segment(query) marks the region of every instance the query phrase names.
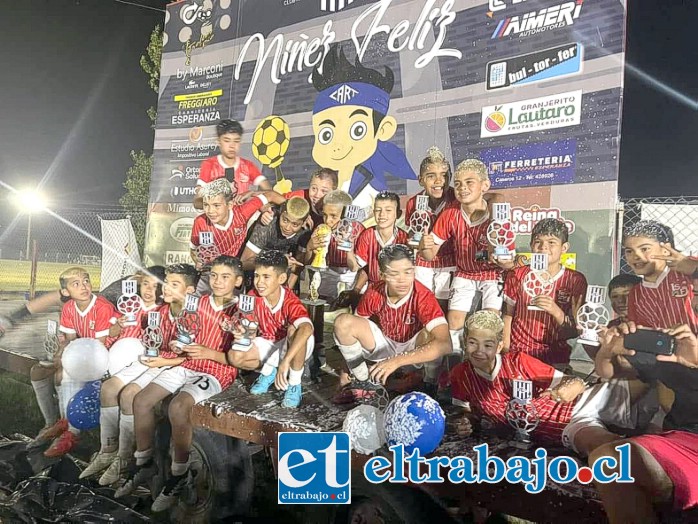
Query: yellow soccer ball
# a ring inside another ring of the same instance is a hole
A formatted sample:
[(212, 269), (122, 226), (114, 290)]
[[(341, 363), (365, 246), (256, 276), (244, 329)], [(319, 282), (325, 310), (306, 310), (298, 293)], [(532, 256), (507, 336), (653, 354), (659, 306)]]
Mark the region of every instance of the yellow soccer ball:
[(281, 164), (288, 149), (290, 142), (290, 130), (288, 124), (280, 117), (271, 115), (265, 118), (261, 121), (255, 130), (252, 139), (252, 150), (254, 155), (262, 164), (271, 168), (276, 168)]

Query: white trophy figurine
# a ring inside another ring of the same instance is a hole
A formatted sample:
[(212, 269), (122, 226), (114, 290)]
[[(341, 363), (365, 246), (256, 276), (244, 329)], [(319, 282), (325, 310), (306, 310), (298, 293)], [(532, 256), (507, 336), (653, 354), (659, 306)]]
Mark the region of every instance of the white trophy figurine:
[(599, 333), (608, 323), (610, 319), (610, 313), (604, 304), (606, 299), (606, 287), (593, 285), (588, 287), (585, 302), (578, 311), (576, 316), (578, 325), (582, 330), (579, 341), (584, 344), (594, 346), (600, 346)]
[(47, 320), (47, 330), (43, 345), (46, 353), (47, 359), (46, 361), (41, 361), (40, 364), (48, 366), (54, 366), (54, 357), (58, 350), (60, 344), (58, 336), (58, 323), (54, 320)]
[(333, 234), (337, 243), (337, 249), (343, 251), (352, 251), (355, 238), (355, 222), (363, 220), (363, 211), (361, 207), (353, 205), (349, 205), (345, 207), (344, 216), (337, 226)]
[(174, 352), (178, 354), (182, 353), (184, 346), (189, 345), (194, 343), (196, 337), (200, 331), (201, 323), (198, 313), (198, 308), (200, 297), (196, 295), (187, 294), (185, 298), (184, 306), (175, 320), (175, 326), (176, 330), (175, 339), (175, 347)]
[(129, 326), (136, 326), (138, 314), (142, 308), (142, 303), (137, 291), (137, 281), (129, 279), (122, 281), (122, 293), (117, 302), (117, 309), (125, 318), (124, 327)]
[(428, 234), (431, 223), (431, 214), (428, 203), (429, 197), (426, 195), (418, 195), (416, 198), (415, 210), (410, 218), (409, 227), (410, 238), (408, 244), (412, 247), (418, 247), (423, 236)]
[(242, 333), (236, 332), (235, 342), (231, 345), (233, 350), (246, 352), (251, 348), (252, 340), (255, 336), (259, 325), (254, 311), (255, 305), (255, 297), (248, 295), (239, 295), (238, 308), (232, 319), (233, 326), (238, 330), (242, 329)]
[(509, 423), (515, 430), (514, 440), (509, 442), (510, 445), (521, 449), (527, 449), (531, 442), (530, 433), (535, 430), (540, 421), (535, 405), (531, 401), (533, 393), (533, 382), (529, 380), (522, 380), (514, 379), (512, 384), (513, 388), (512, 397), (507, 406), (505, 412), (505, 417)]
[(221, 254), (220, 251), (214, 242), (214, 234), (210, 231), (199, 232), (199, 244), (196, 249), (199, 262), (201, 263), (204, 269), (209, 269), (212, 262), (214, 260)]
[[(533, 253), (530, 266), (531, 269), (523, 280), (523, 288), (527, 295), (532, 299), (544, 295), (551, 295), (554, 290), (554, 281), (548, 271), (548, 255), (545, 253)], [(539, 311), (544, 310), (537, 306), (531, 304), (527, 306), (527, 310)]]
[(494, 248), (494, 255), (498, 260), (507, 261), (512, 260), (515, 254), (514, 247), (516, 236), (511, 219), (511, 205), (508, 203), (492, 203), (493, 217), (487, 231), (487, 238), (489, 242)]
[(145, 349), (144, 357), (159, 357), (159, 350), (163, 342), (163, 336), (161, 328), (161, 313), (158, 311), (152, 311), (148, 313), (148, 324), (144, 331), (141, 341)]

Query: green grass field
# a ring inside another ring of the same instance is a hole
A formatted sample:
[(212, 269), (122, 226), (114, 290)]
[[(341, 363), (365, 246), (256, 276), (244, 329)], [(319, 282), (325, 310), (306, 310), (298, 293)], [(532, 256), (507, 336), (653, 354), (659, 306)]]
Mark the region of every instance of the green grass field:
[[(31, 263), (28, 261), (4, 260), (0, 260), (0, 293), (5, 292), (25, 292), (29, 291), (31, 270)], [(37, 268), (37, 274), (36, 291), (39, 292), (55, 290), (59, 287), (59, 275), (66, 269), (77, 264), (71, 264), (44, 262), (39, 262)], [(87, 265), (83, 266), (90, 274), (92, 285), (94, 289), (99, 289), (100, 284), (101, 266), (94, 266)]]

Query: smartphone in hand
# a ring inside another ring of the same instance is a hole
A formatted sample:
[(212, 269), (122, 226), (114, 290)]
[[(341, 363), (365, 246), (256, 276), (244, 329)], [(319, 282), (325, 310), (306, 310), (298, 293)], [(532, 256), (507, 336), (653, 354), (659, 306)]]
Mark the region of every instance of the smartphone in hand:
[(636, 352), (647, 353), (657, 355), (673, 355), (675, 347), (675, 340), (669, 335), (660, 331), (645, 329), (639, 329), (634, 333), (630, 333), (624, 336), (624, 345), (626, 349), (636, 350)]
[(231, 167), (225, 169), (225, 178), (229, 181), (227, 182), (233, 183), (234, 181), (235, 168)]

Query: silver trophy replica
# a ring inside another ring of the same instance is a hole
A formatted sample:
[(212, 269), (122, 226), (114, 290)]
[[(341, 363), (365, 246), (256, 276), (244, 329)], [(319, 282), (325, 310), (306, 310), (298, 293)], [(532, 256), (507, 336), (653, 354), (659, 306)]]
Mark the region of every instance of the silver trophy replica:
[[(538, 296), (547, 295), (552, 295), (554, 288), (554, 281), (548, 271), (548, 255), (545, 253), (533, 253), (530, 266), (531, 270), (527, 274), (523, 281), (523, 288), (527, 295), (532, 299)], [(531, 304), (527, 306), (527, 310), (539, 311), (543, 310), (539, 307)]]
[(195, 295), (187, 294), (185, 300), (184, 306), (182, 310), (175, 320), (176, 334), (175, 348), (174, 352), (178, 354), (182, 352), (184, 347), (193, 343), (200, 329), (200, 320), (197, 311), (200, 298)]
[(505, 417), (509, 423), (515, 430), (514, 439), (508, 443), (512, 446), (521, 449), (528, 449), (531, 444), (531, 432), (535, 430), (540, 421), (535, 405), (531, 401), (533, 393), (533, 382), (529, 380), (523, 380), (513, 379), (513, 392), (512, 397), (507, 406), (505, 412)]
[(196, 249), (198, 261), (202, 264), (203, 269), (210, 269), (211, 264), (217, 257), (221, 255), (220, 251), (214, 242), (214, 237), (213, 232), (209, 231), (199, 232), (199, 244)]
[(60, 343), (58, 336), (58, 323), (54, 320), (47, 320), (47, 330), (43, 344), (47, 359), (45, 361), (41, 361), (40, 364), (46, 366), (53, 366), (54, 356), (59, 351)]
[(249, 350), (252, 344), (252, 340), (255, 336), (259, 325), (255, 313), (255, 297), (250, 295), (240, 295), (238, 301), (238, 307), (232, 319), (235, 336), (235, 342), (231, 345), (232, 350), (245, 352)]
[(493, 215), (492, 222), (488, 225), (487, 236), (488, 241), (494, 248), (494, 255), (498, 260), (507, 261), (512, 260), (515, 254), (513, 247), (515, 242), (516, 236), (511, 219), (511, 205), (508, 203), (492, 203)]
[(343, 251), (352, 251), (354, 242), (356, 240), (355, 223), (363, 220), (363, 211), (361, 207), (353, 205), (349, 205), (345, 207), (344, 216), (337, 226), (333, 234), (337, 243), (337, 249)]
[(578, 325), (582, 330), (579, 340), (582, 344), (594, 346), (600, 346), (599, 335), (602, 328), (606, 327), (610, 319), (610, 313), (604, 304), (606, 299), (606, 287), (593, 285), (588, 287), (585, 302), (578, 311), (576, 316)]
[(143, 333), (141, 341), (145, 349), (144, 356), (150, 358), (158, 357), (163, 341), (163, 336), (161, 328), (161, 315), (159, 311), (152, 311), (148, 313), (148, 323)]
[(431, 224), (432, 213), (429, 209), (428, 202), (430, 198), (426, 195), (418, 195), (416, 198), (415, 210), (410, 218), (409, 227), (410, 238), (408, 242), (410, 247), (418, 247), (423, 236), (428, 234)]
[(117, 309), (125, 318), (124, 327), (137, 325), (137, 320), (138, 314), (142, 308), (142, 303), (137, 291), (137, 280), (124, 280), (122, 283), (122, 293), (117, 302)]

